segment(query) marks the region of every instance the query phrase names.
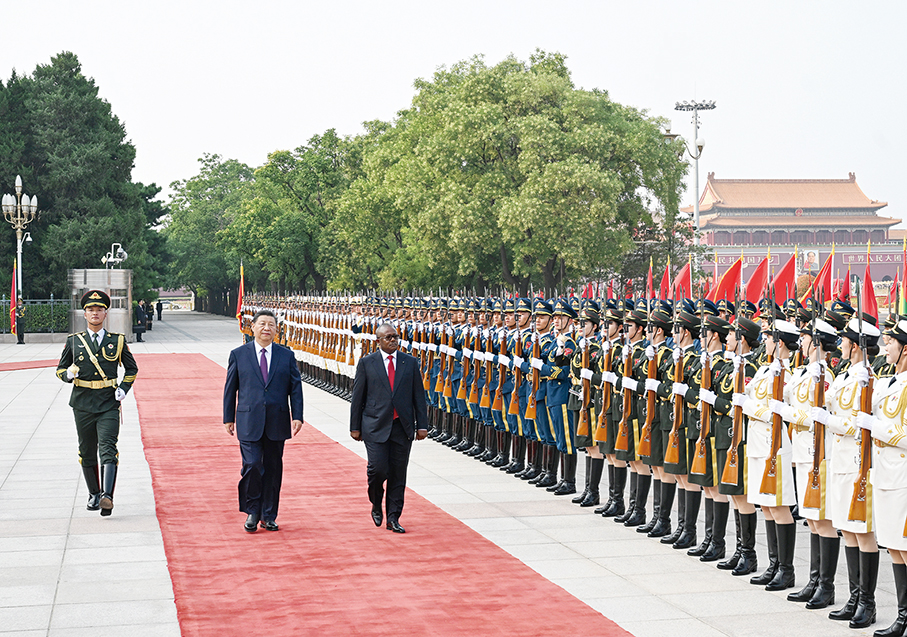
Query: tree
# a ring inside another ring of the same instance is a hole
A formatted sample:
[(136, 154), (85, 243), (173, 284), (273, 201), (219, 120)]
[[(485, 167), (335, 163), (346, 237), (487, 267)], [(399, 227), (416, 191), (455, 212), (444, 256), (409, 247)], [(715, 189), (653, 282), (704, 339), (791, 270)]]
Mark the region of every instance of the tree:
[[(198, 160), (201, 166), (199, 174), (189, 179), (173, 182), (170, 187), (174, 192), (170, 201), (171, 215), (163, 231), (171, 257), (169, 264), (168, 276), (171, 286), (184, 286), (193, 291), (200, 300), (197, 309), (230, 315), (233, 311), (232, 305), (238, 287), (240, 262), (243, 255), (224, 241), (217, 241), (218, 233), (223, 231), (238, 217), (253, 195), (253, 170), (248, 166), (233, 159), (224, 160), (218, 155), (207, 154)], [(246, 253), (245, 272), (247, 284), (252, 289), (266, 278), (250, 256)]]
[(348, 142), (338, 137), (334, 128), (313, 137), (306, 144), (291, 151), (276, 151), (270, 154), (267, 163), (255, 171), (255, 195), (228, 227), (221, 231), (221, 238), (236, 249), (255, 258), (282, 290), (324, 290), (327, 266), (325, 255), (325, 232), (333, 218), (335, 200), (349, 187), (350, 177), (346, 164), (348, 159)]
[[(64, 52), (52, 58), (49, 65), (38, 65), (31, 77), (19, 77), (15, 72), (0, 93), (0, 150), (4, 156), (0, 176), (8, 193), (16, 174), (22, 175), (26, 192), (39, 198), (39, 217), (28, 227), (34, 240), (28, 252), (41, 256), (42, 264), (34, 257), (25, 260), (28, 296), (68, 295), (66, 271), (70, 268), (96, 268), (112, 243), (121, 242), (130, 255), (126, 266), (134, 271), (134, 293), (148, 298), (150, 290), (159, 285), (160, 269), (154, 250), (162, 247), (153, 230), (167, 210), (154, 200), (159, 188), (132, 182), (131, 175), (136, 148), (126, 140), (125, 127), (113, 113), (110, 104), (99, 97), (94, 80), (84, 75), (75, 53)], [(2, 243), (0, 250), (11, 249)]]
[[(604, 91), (575, 89), (562, 55), (537, 51), (527, 64), (511, 57), (489, 68), (480, 56), (437, 71), (432, 81), (417, 80), (412, 108), (402, 111), (392, 126), (379, 126), (368, 132), (363, 157), (363, 177), (353, 184), (338, 204), (347, 223), (334, 234), (350, 248), (349, 260), (336, 271), (352, 272), (357, 264), (366, 264), (368, 281), (384, 288), (505, 285), (525, 292), (531, 284), (552, 291), (596, 272), (619, 272), (625, 254), (635, 251), (638, 231), (655, 225), (653, 213), (672, 224), (686, 167), (660, 133), (659, 120), (610, 100)], [(372, 258), (364, 262), (350, 241), (368, 234)]]

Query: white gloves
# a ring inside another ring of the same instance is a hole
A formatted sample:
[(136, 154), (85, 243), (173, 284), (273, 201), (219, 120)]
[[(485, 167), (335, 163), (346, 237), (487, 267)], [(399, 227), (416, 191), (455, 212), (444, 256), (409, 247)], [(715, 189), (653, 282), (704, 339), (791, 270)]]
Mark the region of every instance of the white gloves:
[(115, 391), (115, 398), (117, 401), (121, 401), (125, 399), (126, 395), (126, 393), (122, 388), (118, 387), (117, 387)]
[(654, 346), (650, 345), (646, 347), (645, 353), (646, 357), (650, 360), (654, 360), (656, 355), (656, 352)]
[(569, 337), (568, 334), (564, 333), (558, 335), (556, 340), (559, 346), (562, 347), (565, 345)]
[(622, 381), (622, 385), (624, 389), (628, 389), (633, 392), (637, 392), (638, 388), (638, 382), (630, 377), (623, 376)]
[(602, 344), (602, 353), (605, 354), (611, 349), (611, 342), (606, 340)]
[(657, 392), (660, 384), (657, 379), (651, 379), (647, 378), (645, 382), (645, 389), (648, 391), (652, 391)]
[(732, 397), (732, 403), (734, 407), (738, 407), (743, 408), (744, 405), (747, 399), (746, 395), (742, 393), (734, 393)]
[(717, 397), (715, 393), (709, 390), (700, 388), (699, 395), (700, 401), (704, 402), (712, 406), (714, 406)]
[(675, 347), (672, 354), (674, 362), (676, 363), (680, 360), (681, 356), (681, 352), (682, 353), (680, 348)]
[(684, 396), (687, 392), (689, 390), (689, 386), (687, 384), (678, 382), (673, 382), (673, 393), (676, 395)]
[(523, 357), (513, 356), (512, 360), (514, 368), (518, 368), (523, 366), (524, 361)]
[(855, 424), (858, 430), (863, 429), (867, 430), (871, 436), (873, 429), (879, 421), (871, 415), (861, 411), (856, 415)]
[(66, 369), (66, 374), (67, 380), (72, 380), (76, 377), (77, 373), (75, 373), (70, 369)]
[(822, 370), (825, 365), (824, 361), (814, 361), (807, 366), (807, 371), (815, 382), (818, 382), (821, 376)]
[(700, 366), (704, 368), (709, 355), (705, 352), (700, 353)]
[(603, 376), (604, 381), (613, 385), (617, 383), (617, 377), (614, 373), (609, 371), (604, 373)]
[(530, 361), (531, 366), (533, 369), (540, 370), (542, 369), (543, 363), (542, 359), (536, 358), (531, 358)]
[(781, 401), (770, 399), (769, 404), (770, 408), (773, 414), (782, 415), (785, 404)]
[(859, 365), (851, 368), (850, 372), (861, 387), (867, 387), (869, 379), (869, 374), (866, 367), (863, 365)]
[(490, 330), (491, 329), (487, 328), (483, 330), (483, 338), (488, 339), (490, 335)]
[(462, 353), (463, 351), (463, 357), (466, 358), (472, 358), (473, 354), (472, 350), (468, 348), (463, 348)]
[(774, 376), (780, 375), (782, 370), (782, 366), (780, 360), (776, 359), (769, 365), (769, 372)]
[(583, 368), (580, 371), (580, 375), (583, 380), (589, 380), (591, 381), (593, 376), (593, 372), (591, 369)]
[(499, 355), (498, 358), (498, 363), (502, 365), (509, 366), (510, 362), (510, 358), (508, 356), (504, 355)]
[(477, 337), (479, 332), (479, 330), (478, 326), (474, 326), (471, 330), (471, 336), (473, 337)]
[(819, 407), (812, 407), (810, 414), (810, 418), (815, 422), (817, 422), (823, 425), (827, 425), (828, 421), (830, 415), (828, 411), (823, 408)]

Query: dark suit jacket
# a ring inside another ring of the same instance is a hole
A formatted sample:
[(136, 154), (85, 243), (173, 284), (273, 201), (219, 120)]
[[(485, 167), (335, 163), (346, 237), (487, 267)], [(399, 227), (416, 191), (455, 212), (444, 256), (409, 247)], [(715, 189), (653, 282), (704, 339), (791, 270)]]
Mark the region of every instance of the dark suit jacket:
[(417, 429), (427, 429), (427, 409), (419, 362), (415, 357), (398, 351), (396, 356), (395, 385), (392, 393), (384, 362), (384, 354), (380, 350), (361, 359), (357, 367), (352, 393), (350, 431), (361, 431), (362, 441), (382, 443), (388, 441), (393, 423), (394, 408), (409, 439), (413, 439)]
[(272, 441), (291, 439), (291, 419), (303, 420), (303, 399), (300, 375), (294, 354), (288, 348), (272, 343), (271, 360), (267, 386), (263, 381), (254, 341), (230, 351), (223, 401), (223, 423), (235, 422), (237, 438), (242, 441), (257, 441), (265, 435)]

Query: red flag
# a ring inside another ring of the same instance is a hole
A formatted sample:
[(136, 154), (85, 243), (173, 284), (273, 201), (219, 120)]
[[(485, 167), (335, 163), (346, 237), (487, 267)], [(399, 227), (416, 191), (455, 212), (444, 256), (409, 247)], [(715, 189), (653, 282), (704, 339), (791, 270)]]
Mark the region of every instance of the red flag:
[(625, 287), (625, 299), (633, 299), (633, 285), (634, 279), (629, 279)]
[(679, 298), (692, 298), (692, 290), (691, 267), (689, 261), (680, 271), (674, 281), (673, 287), (676, 295), (679, 291)]
[[(896, 302), (896, 298), (898, 293), (899, 285), (899, 276), (900, 270), (896, 270), (896, 275), (894, 280), (891, 286), (887, 299), (887, 303), (889, 307), (889, 312), (891, 312), (891, 306)], [(894, 312), (897, 313), (897, 307), (895, 306)]]
[(867, 262), (862, 290), (862, 311), (869, 314), (878, 320), (878, 310), (874, 287), (871, 277), (869, 258), (869, 248), (867, 251)]
[(241, 331), (243, 326), (242, 321), (242, 309), (244, 293), (244, 274), (243, 265), (241, 261), (240, 274), (240, 280), (238, 296), (237, 301), (236, 318), (238, 319), (240, 331)]
[(671, 287), (670, 282), (670, 256), (669, 256), (663, 276), (661, 281), (660, 288), (659, 298), (665, 300), (670, 297), (670, 291)]
[(815, 291), (817, 296), (825, 299), (829, 299), (833, 298), (832, 277), (832, 270), (834, 255), (834, 247), (817, 275), (801, 298), (801, 300), (813, 295)]
[(653, 298), (654, 289), (653, 272), (653, 266), (652, 259), (650, 256), (650, 264), (648, 272), (646, 290), (646, 298), (649, 299)]
[(848, 265), (847, 275), (836, 298), (849, 304), (851, 297), (851, 278), (850, 265)]
[(769, 258), (765, 257), (757, 266), (746, 285), (746, 300), (757, 305), (765, 292), (768, 280), (768, 272)]
[(11, 334), (17, 335), (16, 314), (16, 306), (18, 297), (17, 292), (17, 263), (15, 258), (13, 259), (12, 282), (10, 300), (10, 309), (9, 314), (11, 329)]
[(723, 300), (731, 300), (734, 298), (735, 288), (740, 284), (742, 268), (742, 256), (730, 266), (720, 278), (709, 293), (707, 297), (711, 301), (716, 302)]
[(585, 287), (582, 293), (581, 298), (588, 299), (594, 298), (593, 285), (590, 281)]
[(789, 260), (773, 278), (774, 293), (776, 301), (779, 305), (789, 298), (793, 297), (796, 291), (795, 272), (795, 256), (792, 254)]
[(613, 291), (613, 280), (609, 280), (607, 292), (607, 299), (612, 299), (614, 298)]

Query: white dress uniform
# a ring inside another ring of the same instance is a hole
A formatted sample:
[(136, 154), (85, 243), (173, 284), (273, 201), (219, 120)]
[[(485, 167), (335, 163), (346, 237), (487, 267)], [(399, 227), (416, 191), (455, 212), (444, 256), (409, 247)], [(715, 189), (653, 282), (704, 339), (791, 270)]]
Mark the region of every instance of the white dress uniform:
[(826, 396), (826, 403), (829, 414), (827, 428), (832, 434), (829, 476), (826, 488), (828, 515), (836, 529), (857, 533), (867, 533), (872, 531), (872, 508), (871, 485), (866, 486), (869, 490), (867, 500), (867, 522), (849, 520), (850, 507), (855, 483), (860, 472), (860, 444), (855, 438), (856, 429), (855, 418), (860, 406), (861, 388), (854, 378), (853, 370), (866, 365), (862, 361), (853, 365), (832, 383)]
[[(827, 488), (822, 490), (819, 508), (805, 508), (804, 499), (811, 481), (814, 462), (814, 435), (813, 424), (809, 414), (815, 402), (816, 382), (809, 370), (809, 366), (802, 366), (793, 371), (787, 383), (790, 389), (788, 407), (783, 415), (790, 424), (792, 453), (792, 460), (796, 473), (798, 488), (797, 498), (801, 517), (812, 520), (826, 520), (826, 498)], [(830, 448), (829, 436), (825, 435), (826, 446), (825, 457), (820, 468), (820, 472), (823, 485), (827, 485), (826, 469)], [(834, 376), (830, 370), (826, 368), (824, 380), (827, 393)]]
[[(781, 431), (781, 446), (776, 457), (777, 490), (776, 494), (761, 493), (761, 484), (767, 462), (771, 452), (773, 414), (769, 403), (773, 398), (773, 389), (775, 377), (768, 365), (763, 365), (746, 387), (745, 392), (747, 399), (743, 406), (744, 413), (748, 416), (746, 453), (748, 466), (747, 475), (747, 502), (761, 506), (790, 506), (796, 504), (792, 465), (792, 445), (786, 432)], [(790, 393), (790, 368), (788, 360), (783, 360), (782, 365), (785, 371), (785, 384), (782, 401), (788, 402)]]
[(876, 537), (880, 545), (896, 550), (907, 551), (907, 473), (907, 372), (903, 372), (892, 378), (876, 381), (873, 398), (873, 415), (877, 420), (872, 429), (873, 443), (873, 466), (870, 472), (870, 480)]

